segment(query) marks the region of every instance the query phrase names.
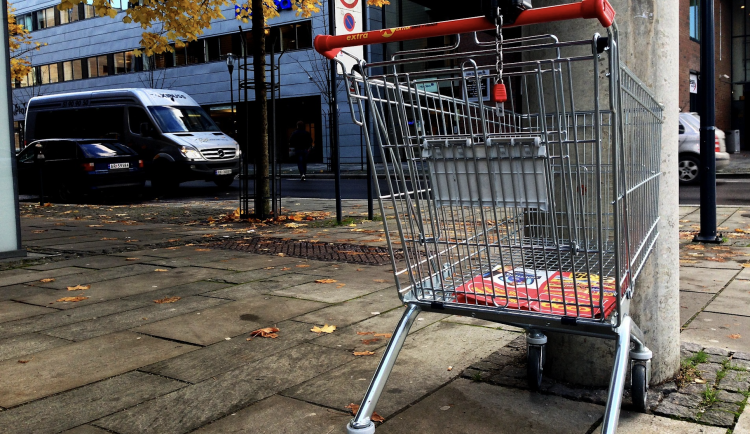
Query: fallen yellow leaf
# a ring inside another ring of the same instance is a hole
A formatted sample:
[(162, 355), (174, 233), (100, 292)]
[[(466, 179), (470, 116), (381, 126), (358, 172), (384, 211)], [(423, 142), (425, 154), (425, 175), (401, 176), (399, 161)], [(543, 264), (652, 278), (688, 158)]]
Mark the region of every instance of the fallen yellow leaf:
[(358, 352), (357, 351), (353, 352), (354, 357), (355, 356), (370, 356), (375, 354), (374, 352), (368, 351), (364, 351)]
[(117, 240), (117, 238), (111, 238), (106, 237), (99, 239), (103, 241), (113, 240)]
[(311, 330), (312, 332), (319, 333), (325, 333), (329, 334), (334, 332), (335, 331), (337, 327), (334, 325), (329, 325), (325, 324), (322, 328), (318, 326), (314, 326)]
[(337, 282), (337, 280), (331, 279), (319, 279), (314, 281), (316, 282), (314, 283), (328, 284)]
[(341, 288), (345, 286), (347, 284), (341, 283), (340, 283), (336, 285), (337, 288)]
[(283, 271), (287, 271), (292, 269), (289, 267), (284, 267), (280, 270)]
[(357, 332), (357, 335), (373, 335), (376, 333), (374, 332)]
[(740, 233), (746, 233), (744, 229), (738, 228), (737, 229), (736, 227), (735, 232)]
[(306, 268), (311, 266), (307, 264), (306, 264), (299, 264), (295, 266), (298, 268)]
[(731, 339), (737, 339), (741, 338), (741, 335), (739, 334), (731, 334), (727, 336)]
[(153, 301), (158, 304), (174, 303), (175, 302), (181, 299), (181, 297), (173, 296), (175, 297), (166, 297), (162, 299), (154, 300)]
[(68, 291), (71, 291), (86, 290), (90, 289), (90, 286), (92, 285), (82, 285), (78, 284), (80, 285), (66, 287)]
[(18, 363), (25, 364), (31, 361), (32, 359), (33, 361), (33, 356), (32, 358), (25, 360), (18, 360)]
[(56, 280), (53, 278), (43, 278), (45, 279), (41, 279), (40, 282), (45, 283), (55, 282), (54, 281)]
[(211, 249), (203, 248), (197, 248), (199, 249), (195, 249), (195, 251), (202, 252), (206, 252), (211, 251)]
[(55, 301), (60, 302), (76, 302), (88, 299), (90, 297), (77, 296), (79, 297), (64, 297), (57, 300)]
[(381, 341), (381, 339), (379, 338), (373, 338), (369, 339), (366, 339), (362, 340), (362, 343), (366, 345), (370, 345), (377, 342)]
[(134, 258), (127, 258), (124, 260), (129, 261), (134, 261), (140, 259), (138, 258), (132, 257)]
[(374, 336), (379, 337), (387, 338), (391, 338), (392, 337), (392, 333), (375, 333)]
[(170, 270), (166, 269), (156, 269), (153, 271), (158, 272), (167, 272)]
[[(249, 333), (253, 337), (257, 337), (259, 336), (265, 338), (270, 338), (274, 339), (278, 337), (279, 329), (274, 327), (269, 327), (265, 328), (259, 329)], [(246, 340), (250, 340), (253, 338), (249, 338)]]
[(373, 279), (374, 282), (379, 283), (384, 283), (387, 282), (383, 279)]
[(750, 268), (750, 263), (745, 263), (741, 264), (742, 267), (746, 268)]

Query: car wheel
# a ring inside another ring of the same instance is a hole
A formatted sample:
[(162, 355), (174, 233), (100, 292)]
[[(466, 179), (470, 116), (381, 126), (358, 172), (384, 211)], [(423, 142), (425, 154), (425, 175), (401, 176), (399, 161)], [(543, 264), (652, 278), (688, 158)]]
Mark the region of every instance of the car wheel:
[(55, 196), (60, 202), (65, 203), (72, 203), (76, 196), (74, 192), (66, 182), (60, 182), (56, 187), (55, 192)]
[(227, 175), (225, 176), (219, 176), (214, 179), (214, 183), (219, 187), (222, 188), (226, 188), (230, 186), (234, 181), (235, 177), (234, 175)]
[(171, 192), (177, 189), (179, 185), (179, 181), (177, 181), (170, 167), (166, 164), (155, 164), (152, 169), (151, 184), (152, 188), (156, 191), (157, 194), (163, 194)]
[(700, 161), (699, 157), (691, 155), (680, 155), (679, 159), (678, 168), (679, 182), (683, 185), (692, 185), (698, 183), (701, 175), (700, 166)]

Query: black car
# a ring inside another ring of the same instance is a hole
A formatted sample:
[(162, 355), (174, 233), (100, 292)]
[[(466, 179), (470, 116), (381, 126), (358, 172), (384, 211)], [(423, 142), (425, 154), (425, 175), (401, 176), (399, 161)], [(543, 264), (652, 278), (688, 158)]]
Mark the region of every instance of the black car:
[[(48, 139), (33, 142), (16, 155), (19, 190), (21, 194), (39, 194), (40, 179), (43, 178), (44, 194), (66, 202), (78, 195), (114, 188), (120, 188), (131, 194), (138, 194), (142, 191), (145, 181), (144, 163), (135, 151), (115, 140), (101, 139)], [(40, 168), (43, 174), (40, 178)]]

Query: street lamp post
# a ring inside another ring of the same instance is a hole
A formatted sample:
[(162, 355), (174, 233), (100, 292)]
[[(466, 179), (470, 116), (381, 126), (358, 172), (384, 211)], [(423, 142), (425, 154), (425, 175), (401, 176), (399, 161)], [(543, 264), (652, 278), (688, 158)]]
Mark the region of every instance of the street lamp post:
[(232, 78), (234, 67), (234, 63), (235, 57), (232, 53), (228, 53), (226, 58), (226, 62), (228, 70), (230, 77), (229, 81), (230, 85), (230, 104), (231, 116), (230, 120), (231, 126), (231, 133), (236, 137), (236, 132), (234, 114), (233, 89), (233, 82)]

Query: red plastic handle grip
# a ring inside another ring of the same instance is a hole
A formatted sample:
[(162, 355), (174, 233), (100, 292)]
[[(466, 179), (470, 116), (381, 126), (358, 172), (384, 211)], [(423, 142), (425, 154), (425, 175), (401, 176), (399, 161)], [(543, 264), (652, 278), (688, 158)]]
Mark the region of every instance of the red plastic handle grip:
[[(491, 30), (495, 28), (495, 24), (484, 17), (474, 17), (465, 19), (371, 31), (367, 32), (336, 36), (326, 35), (319, 35), (315, 37), (314, 44), (315, 50), (331, 60), (345, 47), (393, 42), (480, 31)], [(611, 27), (616, 13), (607, 0), (582, 0), (581, 2), (535, 9), (524, 10), (512, 25), (503, 27), (512, 27), (521, 26), (582, 18), (587, 19), (597, 18), (604, 27)]]

